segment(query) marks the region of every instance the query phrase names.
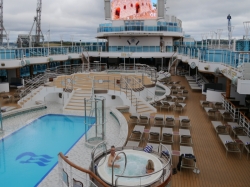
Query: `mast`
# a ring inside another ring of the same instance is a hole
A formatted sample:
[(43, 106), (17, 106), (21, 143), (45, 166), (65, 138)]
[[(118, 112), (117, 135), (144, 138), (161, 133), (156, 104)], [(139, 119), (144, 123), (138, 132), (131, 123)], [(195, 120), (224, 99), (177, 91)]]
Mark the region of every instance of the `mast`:
[(0, 44), (2, 47), (3, 43), (3, 38), (7, 37), (6, 36), (6, 31), (3, 25), (3, 0), (0, 0)]
[(37, 10), (36, 23), (36, 41), (34, 41), (38, 44), (40, 42), (41, 26), (41, 18), (42, 4), (42, 0), (37, 0), (37, 8), (36, 12)]

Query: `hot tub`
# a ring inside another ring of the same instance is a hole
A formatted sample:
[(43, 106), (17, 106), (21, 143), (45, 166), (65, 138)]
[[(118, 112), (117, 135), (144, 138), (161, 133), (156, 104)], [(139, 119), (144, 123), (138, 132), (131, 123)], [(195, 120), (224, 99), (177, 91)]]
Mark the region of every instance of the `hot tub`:
[[(127, 166), (125, 171), (123, 175), (130, 176), (141, 176), (146, 174), (146, 166), (148, 159), (150, 159), (154, 162), (155, 170), (156, 171), (160, 170), (163, 166), (159, 159), (155, 156), (151, 154), (142, 151), (132, 150), (123, 150), (127, 157)], [(139, 178), (126, 178), (120, 177), (117, 182), (117, 185), (131, 186), (135, 186), (139, 185), (143, 186), (152, 184), (160, 178), (162, 174), (162, 171), (152, 175)], [(112, 168), (108, 166), (108, 161), (109, 155), (107, 155), (107, 159), (104, 161), (105, 157), (101, 159), (98, 166), (97, 171), (102, 180), (109, 184), (112, 184)], [(122, 174), (123, 168), (124, 170), (125, 162), (124, 155), (120, 153), (121, 159), (115, 162), (115, 164), (119, 164), (121, 168), (114, 168), (114, 175), (119, 175)], [(114, 184), (117, 177), (115, 176), (114, 177)], [(118, 151), (117, 154), (119, 153)]]

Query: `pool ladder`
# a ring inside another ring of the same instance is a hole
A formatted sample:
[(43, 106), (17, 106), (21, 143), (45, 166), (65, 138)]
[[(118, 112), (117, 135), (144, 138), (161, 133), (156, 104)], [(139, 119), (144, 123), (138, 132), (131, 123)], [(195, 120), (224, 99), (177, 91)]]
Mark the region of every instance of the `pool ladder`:
[[(122, 176), (124, 174), (127, 164), (127, 157), (125, 153), (126, 152), (120, 152), (115, 156), (114, 161), (112, 164), (112, 187), (114, 186), (113, 182), (114, 184), (114, 165), (115, 161), (118, 156), (118, 155), (123, 154), (125, 158), (125, 165), (124, 169), (121, 174)], [(120, 177), (118, 176), (115, 181), (115, 186), (116, 186), (118, 178)]]

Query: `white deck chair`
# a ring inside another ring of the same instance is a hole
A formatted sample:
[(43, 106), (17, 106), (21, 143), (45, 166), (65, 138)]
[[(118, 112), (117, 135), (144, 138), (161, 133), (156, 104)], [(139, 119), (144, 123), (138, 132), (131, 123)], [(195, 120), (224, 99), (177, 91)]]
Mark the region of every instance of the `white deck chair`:
[(160, 142), (160, 132), (161, 128), (159, 127), (151, 127), (149, 132), (148, 141)]
[(162, 128), (161, 142), (168, 143), (173, 143), (174, 142), (173, 137), (173, 129), (171, 128)]
[(167, 126), (174, 127), (175, 125), (175, 119), (174, 115), (166, 115), (165, 118), (165, 126)]
[(156, 114), (154, 118), (154, 126), (164, 126), (165, 122), (164, 124), (164, 115), (158, 114)]
[(183, 128), (190, 128), (191, 126), (190, 120), (188, 116), (179, 116), (180, 123), (180, 127)]
[(143, 136), (145, 127), (144, 126), (140, 126), (136, 125), (133, 130), (130, 136), (130, 139), (134, 140), (138, 140), (141, 141)]
[(180, 144), (187, 144), (192, 145), (193, 143), (192, 144), (192, 139), (191, 134), (189, 129), (179, 129), (180, 139)]
[(227, 127), (223, 125), (220, 121), (211, 121), (212, 124), (218, 136), (218, 134), (229, 134), (227, 130)]
[(181, 162), (180, 165), (180, 172), (182, 168), (192, 169), (193, 170), (198, 174), (199, 172), (198, 168), (196, 166), (196, 160), (194, 156), (193, 148), (190, 146), (180, 146), (180, 153), (182, 156)]
[(139, 120), (138, 124), (141, 125), (149, 125), (150, 121), (150, 114), (144, 113), (142, 114), (140, 114), (139, 119)]
[(135, 113), (132, 113), (130, 116), (130, 118), (128, 122), (128, 123), (137, 125), (139, 121), (139, 114)]
[(246, 151), (247, 149), (247, 160), (249, 158), (250, 148), (250, 138), (247, 136), (238, 136), (239, 140), (241, 140), (244, 145), (244, 149), (243, 147), (242, 154), (245, 147)]
[(126, 146), (131, 147), (138, 147), (139, 146), (139, 142), (133, 141), (128, 141), (126, 145)]
[(227, 157), (227, 153), (230, 152), (240, 153), (240, 159), (241, 157), (241, 151), (238, 146), (238, 144), (229, 136), (231, 135), (218, 135), (221, 140), (223, 144), (226, 149), (226, 155)]

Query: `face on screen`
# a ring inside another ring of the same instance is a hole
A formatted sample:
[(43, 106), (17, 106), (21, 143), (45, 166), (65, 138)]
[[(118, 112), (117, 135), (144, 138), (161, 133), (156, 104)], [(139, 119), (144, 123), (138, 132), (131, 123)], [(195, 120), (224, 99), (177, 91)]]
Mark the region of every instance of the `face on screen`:
[(157, 4), (157, 0), (111, 0), (111, 10), (112, 20), (138, 20), (153, 19), (157, 19), (157, 8), (156, 10)]

